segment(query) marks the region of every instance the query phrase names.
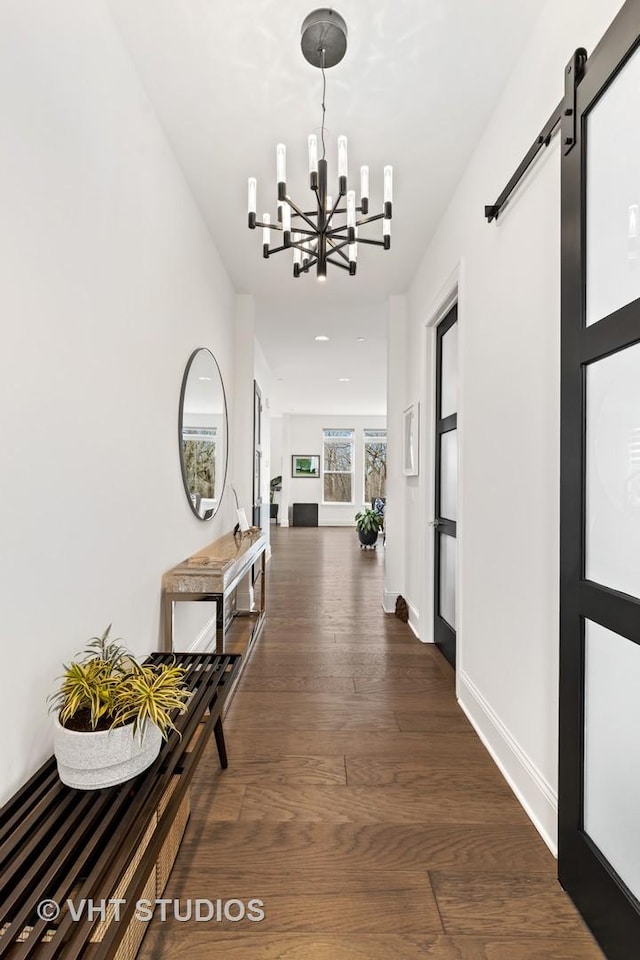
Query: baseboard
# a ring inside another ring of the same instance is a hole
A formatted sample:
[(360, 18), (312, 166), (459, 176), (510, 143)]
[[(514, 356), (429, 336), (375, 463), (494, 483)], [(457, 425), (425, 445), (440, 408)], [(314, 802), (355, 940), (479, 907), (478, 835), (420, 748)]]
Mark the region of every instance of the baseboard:
[(418, 611), (410, 601), (407, 601), (407, 605), (409, 613), (408, 625), (418, 640), (420, 638), (420, 616)]
[(395, 613), (395, 609), (396, 601), (399, 595), (399, 592), (392, 592), (385, 590), (383, 593), (383, 609), (385, 613)]
[(459, 703), (527, 814), (554, 856), (557, 857), (557, 820), (558, 806), (556, 793), (511, 734), (472, 681), (463, 673), (458, 674)]
[(329, 527), (353, 527), (355, 532), (355, 524), (353, 519), (345, 519), (343, 520), (325, 520), (319, 519), (318, 526)]

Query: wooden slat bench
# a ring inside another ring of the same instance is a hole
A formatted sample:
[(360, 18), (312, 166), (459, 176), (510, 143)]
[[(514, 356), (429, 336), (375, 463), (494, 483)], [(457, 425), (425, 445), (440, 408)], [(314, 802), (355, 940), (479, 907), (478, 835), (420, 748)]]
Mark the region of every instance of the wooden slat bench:
[[(0, 959), (5, 960), (125, 960), (135, 957), (147, 925), (136, 917), (136, 901), (161, 898), (189, 816), (189, 784), (212, 731), (215, 737), (222, 768), (228, 766), (221, 718), (226, 698), (240, 666), (240, 655), (154, 653), (148, 662), (167, 663), (174, 660), (186, 670), (185, 681), (193, 695), (186, 713), (176, 719), (177, 732), (172, 732), (153, 765), (139, 776), (115, 787), (88, 792), (65, 787), (58, 778), (55, 759), (50, 758), (0, 811)], [(98, 911), (90, 918), (84, 908), (81, 918), (75, 921), (66, 901), (77, 911), (83, 900), (91, 900), (94, 906), (113, 899), (123, 900), (117, 920), (114, 906), (108, 907), (106, 917)], [(56, 920), (38, 917), (38, 905), (47, 900), (55, 901), (62, 909)]]

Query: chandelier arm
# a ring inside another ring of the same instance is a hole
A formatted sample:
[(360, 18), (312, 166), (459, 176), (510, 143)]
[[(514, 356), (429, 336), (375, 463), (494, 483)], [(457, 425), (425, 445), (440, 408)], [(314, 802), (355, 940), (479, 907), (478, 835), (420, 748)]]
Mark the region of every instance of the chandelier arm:
[(363, 243), (371, 245), (375, 245), (383, 247), (385, 246), (384, 242), (382, 241), (375, 240), (358, 237), (357, 243)]
[(336, 246), (332, 245), (331, 253), (336, 253), (344, 260), (348, 263), (349, 259), (343, 252), (340, 246)]
[(356, 221), (356, 226), (360, 226), (370, 222), (373, 222), (385, 218), (384, 212), (379, 214), (370, 216)]
[(300, 210), (294, 202), (286, 195), (285, 201), (290, 205), (297, 215), (303, 218), (313, 230), (317, 233), (317, 229), (315, 224), (313, 222), (304, 212)]
[(326, 259), (326, 262), (343, 269), (349, 272), (349, 267), (342, 263), (338, 261), (332, 259), (329, 255)]
[(261, 221), (256, 220), (256, 227), (268, 227), (272, 230), (283, 231), (284, 228), (280, 225), (276, 223), (265, 223)]
[(283, 251), (281, 250), (291, 249), (291, 246), (282, 245), (281, 246), (273, 248), (269, 248), (268, 255), (269, 256), (276, 253)]
[[(301, 215), (305, 216), (310, 217), (317, 216), (317, 210), (313, 210), (315, 211), (306, 211)], [(293, 217), (300, 216), (297, 212), (293, 211), (291, 215), (293, 219)]]
[(315, 216), (318, 222), (319, 222), (322, 211), (322, 202), (320, 194), (319, 184), (317, 183), (311, 187), (315, 195), (316, 203), (316, 210), (312, 212), (308, 211), (307, 214), (309, 216)]
[(342, 213), (347, 211), (343, 210), (338, 210), (338, 205), (341, 197), (340, 193), (336, 198), (336, 199), (332, 208), (326, 219), (326, 227), (329, 226), (333, 217), (338, 211)]
[[(349, 244), (350, 242), (348, 238), (344, 240), (339, 244), (335, 244), (329, 237), (327, 241), (331, 244), (332, 252), (341, 252), (343, 247)], [(345, 257), (345, 259), (349, 259)]]

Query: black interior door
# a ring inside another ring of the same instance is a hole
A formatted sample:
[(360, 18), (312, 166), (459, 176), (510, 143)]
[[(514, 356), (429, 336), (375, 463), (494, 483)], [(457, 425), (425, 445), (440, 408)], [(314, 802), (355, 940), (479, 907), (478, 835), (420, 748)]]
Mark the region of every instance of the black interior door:
[(562, 179), (561, 564), (560, 734), (559, 757), (559, 878), (611, 960), (636, 960), (640, 953), (640, 735), (640, 132), (640, 0), (628, 0), (587, 63), (576, 94), (576, 144), (571, 150), (563, 140)]
[(457, 304), (448, 313), (437, 327), (436, 354), (436, 440), (435, 463), (435, 515), (433, 520), (435, 553), (434, 558), (434, 640), (450, 664), (455, 667), (456, 655), (457, 501), (457, 446), (458, 442), (457, 423)]

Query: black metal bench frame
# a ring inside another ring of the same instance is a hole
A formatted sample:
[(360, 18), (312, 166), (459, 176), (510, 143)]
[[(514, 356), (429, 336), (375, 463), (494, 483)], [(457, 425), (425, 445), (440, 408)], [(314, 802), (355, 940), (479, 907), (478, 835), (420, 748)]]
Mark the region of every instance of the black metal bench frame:
[[(136, 778), (115, 787), (85, 792), (64, 786), (58, 778), (55, 759), (51, 757), (7, 803), (0, 812), (0, 957), (12, 960), (109, 960), (115, 956), (167, 837), (212, 731), (215, 737), (222, 768), (227, 768), (227, 758), (222, 725), (222, 712), (240, 665), (240, 654), (191, 654), (152, 653), (149, 663), (176, 663), (186, 669), (185, 682), (193, 694), (186, 713), (176, 720), (177, 731), (172, 731), (153, 764)], [(70, 899), (75, 903), (87, 898), (95, 902), (109, 901), (128, 870), (171, 781), (178, 774), (179, 779), (126, 889), (118, 922), (111, 922), (102, 941), (89, 941), (100, 917), (74, 919), (66, 908), (55, 923), (38, 918), (37, 905), (48, 898), (61, 905)]]

